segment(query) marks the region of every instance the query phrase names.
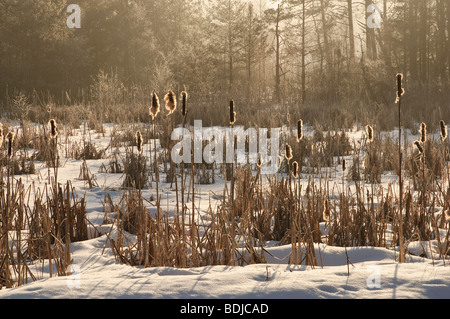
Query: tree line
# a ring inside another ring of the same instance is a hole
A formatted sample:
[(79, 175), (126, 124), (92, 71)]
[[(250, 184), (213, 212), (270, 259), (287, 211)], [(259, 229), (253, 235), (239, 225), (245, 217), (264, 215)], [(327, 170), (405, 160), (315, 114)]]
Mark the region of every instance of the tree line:
[[(2, 0), (0, 4), (0, 102), (5, 108), (16, 95), (23, 94), (35, 103), (51, 100), (61, 104), (88, 103), (102, 99), (116, 99), (123, 102), (146, 103), (152, 90), (188, 90), (193, 101), (213, 106), (233, 98), (239, 104), (255, 110), (276, 105), (294, 107), (312, 118), (319, 115), (317, 109), (325, 108), (333, 118), (346, 117), (354, 111), (368, 118), (386, 115), (395, 98), (395, 76), (399, 71), (405, 75), (406, 103), (414, 114), (425, 117), (434, 111), (436, 117), (449, 116), (450, 50), (450, 0), (377, 1), (329, 0), (102, 0), (95, 1), (76, 0), (81, 10), (81, 28), (69, 28), (67, 7), (74, 1), (60, 0)], [(113, 87), (112, 97), (102, 86), (106, 84)]]

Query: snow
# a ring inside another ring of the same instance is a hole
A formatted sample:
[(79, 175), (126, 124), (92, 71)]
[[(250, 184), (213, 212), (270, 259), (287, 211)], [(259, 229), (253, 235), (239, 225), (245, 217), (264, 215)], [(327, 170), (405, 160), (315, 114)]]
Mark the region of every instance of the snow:
[(283, 257), (289, 255), (290, 247), (284, 246), (273, 248), (268, 251), (282, 259), (268, 258), (268, 263), (243, 266), (212, 266), (184, 269), (178, 269), (166, 267), (148, 268), (127, 266), (115, 261), (111, 254), (102, 252), (105, 241), (105, 236), (72, 244), (73, 263), (81, 268), (68, 277), (55, 277), (42, 279), (17, 288), (0, 290), (0, 298), (65, 298), (116, 299), (120, 298), (173, 299), (256, 299), (357, 298), (365, 299), (418, 298), (450, 298), (450, 271), (441, 263), (428, 261), (418, 257), (410, 257), (408, 261), (402, 264), (395, 262), (393, 253), (385, 249), (373, 248), (348, 248), (348, 254), (351, 264), (348, 269), (344, 248), (321, 246), (321, 254), (323, 265), (314, 269), (304, 266), (288, 265)]
[[(71, 244), (71, 255), (73, 259), (70, 276), (49, 276), (48, 265), (29, 266), (38, 280), (19, 287), (0, 290), (0, 299), (162, 299), (189, 300), (253, 299), (261, 301), (280, 299), (450, 299), (450, 260), (418, 257), (423, 249), (430, 255), (437, 250), (433, 248), (434, 242), (417, 242), (411, 245), (405, 263), (397, 263), (398, 253), (391, 249), (368, 247), (346, 248), (329, 246), (322, 244), (315, 246), (318, 265), (314, 267), (288, 264), (291, 245), (281, 246), (276, 242), (266, 243), (265, 252), (267, 263), (238, 266), (210, 266), (181, 269), (166, 267), (134, 267), (117, 262), (111, 250), (107, 235), (112, 225), (100, 225), (104, 215), (103, 201), (107, 192), (115, 202), (123, 193), (120, 187), (121, 179), (115, 174), (97, 173), (102, 163), (107, 163), (108, 159), (86, 161), (99, 186), (91, 189), (87, 188), (85, 182), (77, 179), (81, 160), (64, 160), (59, 172), (60, 181), (71, 180), (79, 196), (86, 194), (88, 218), (103, 235), (84, 241)], [(215, 185), (198, 185), (199, 193), (198, 201), (203, 201), (201, 207), (207, 209), (211, 193), (221, 194), (224, 181), (217, 178)], [(28, 182), (45, 183), (47, 171), (44, 163), (36, 163), (37, 175), (25, 177)], [(174, 197), (170, 195), (170, 186), (162, 183), (161, 188), (163, 209), (173, 208)], [(96, 134), (91, 134), (95, 144), (105, 147), (109, 144), (108, 139)], [(149, 198), (151, 190), (144, 190), (144, 197)], [(354, 131), (355, 136), (361, 136), (361, 131)], [(106, 125), (106, 137), (110, 127)]]

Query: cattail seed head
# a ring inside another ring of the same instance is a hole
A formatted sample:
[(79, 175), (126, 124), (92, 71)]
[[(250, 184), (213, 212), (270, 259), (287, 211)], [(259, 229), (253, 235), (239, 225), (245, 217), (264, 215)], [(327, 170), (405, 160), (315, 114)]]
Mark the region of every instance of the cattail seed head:
[(136, 133), (136, 137), (137, 149), (139, 153), (142, 153), (143, 149), (143, 142), (142, 135), (140, 131), (137, 131)]
[(342, 170), (344, 173), (347, 169), (347, 163), (345, 159), (343, 159), (342, 164)]
[(447, 209), (444, 213), (445, 218), (446, 222), (450, 222), (450, 209)]
[(14, 132), (9, 132), (6, 137), (8, 145), (8, 157), (11, 158), (13, 154), (12, 153), (12, 148), (15, 135)]
[(421, 137), (420, 141), (423, 143), (427, 142), (426, 141), (427, 135), (426, 124), (423, 122), (422, 121), (420, 129)]
[(257, 162), (256, 164), (258, 169), (259, 169), (261, 168), (263, 163), (261, 154), (259, 154), (258, 157)]
[(166, 103), (165, 105), (166, 109), (170, 112), (168, 113), (171, 114), (175, 111), (177, 105), (175, 93), (171, 90), (168, 90), (170, 91), (166, 94), (164, 99)]
[(373, 142), (373, 128), (369, 125), (367, 125), (366, 128), (367, 140), (368, 138), (369, 143)]
[(396, 102), (400, 102), (399, 101), (402, 95), (404, 95), (405, 91), (402, 86), (403, 75), (400, 73), (398, 73), (396, 77), (397, 79), (397, 95)]
[(292, 176), (295, 178), (297, 178), (299, 173), (298, 171), (299, 165), (298, 167), (298, 162), (296, 161), (294, 161), (292, 167)]
[(233, 125), (235, 123), (236, 119), (236, 114), (235, 109), (234, 100), (230, 100), (230, 105), (229, 109), (230, 113), (229, 115), (230, 115), (229, 117), (230, 125)]
[(152, 120), (156, 120), (155, 119), (157, 115), (160, 111), (160, 105), (159, 98), (155, 91), (153, 91), (152, 94), (152, 104), (150, 110), (150, 114), (152, 118)]
[(278, 160), (278, 169), (280, 169), (283, 161), (283, 156), (279, 155)]
[(414, 144), (414, 145), (421, 155), (422, 153), (423, 155), (423, 150), (424, 152), (422, 145), (423, 144), (419, 141), (415, 141)]
[(181, 94), (182, 110), (182, 116), (186, 116), (187, 112), (187, 94), (184, 90)]
[(50, 136), (52, 139), (56, 138), (58, 134), (57, 129), (56, 121), (53, 119), (52, 118), (49, 122), (50, 130)]
[(323, 207), (324, 205), (323, 213), (323, 217), (324, 221), (329, 222), (330, 220), (331, 214), (330, 212), (329, 201), (327, 198), (324, 202)]
[(285, 150), (285, 157), (288, 161), (292, 159), (293, 155), (292, 154), (292, 149), (290, 145), (286, 143)]
[(447, 137), (448, 136), (447, 132), (447, 128), (445, 123), (442, 119), (440, 122), (441, 140), (444, 141)]
[(303, 122), (301, 118), (298, 122), (297, 127), (297, 141), (300, 142), (303, 138)]
[(0, 148), (3, 144), (3, 137), (4, 139), (3, 134), (3, 126), (0, 122)]

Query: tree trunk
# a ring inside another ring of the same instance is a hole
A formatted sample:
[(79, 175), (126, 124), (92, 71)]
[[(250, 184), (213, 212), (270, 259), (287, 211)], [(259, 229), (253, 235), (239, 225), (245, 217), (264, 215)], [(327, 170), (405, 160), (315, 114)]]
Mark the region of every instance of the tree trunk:
[(305, 0), (302, 0), (302, 53), (301, 51), (302, 59), (302, 73), (301, 77), (302, 77), (301, 81), (302, 89), (302, 104), (305, 104), (306, 96), (306, 72), (305, 57), (306, 53), (305, 46), (305, 39), (306, 35), (305, 28), (306, 23), (305, 4)]
[(276, 25), (275, 33), (276, 41), (276, 65), (275, 86), (275, 101), (279, 104), (281, 100), (280, 85), (280, 34), (279, 30), (280, 18), (280, 10), (281, 12), (280, 4), (278, 4), (277, 12)]
[(349, 37), (350, 49), (349, 56), (350, 62), (353, 62), (355, 57), (355, 47), (354, 34), (353, 15), (353, 7), (352, 0), (347, 0), (348, 10), (348, 17)]

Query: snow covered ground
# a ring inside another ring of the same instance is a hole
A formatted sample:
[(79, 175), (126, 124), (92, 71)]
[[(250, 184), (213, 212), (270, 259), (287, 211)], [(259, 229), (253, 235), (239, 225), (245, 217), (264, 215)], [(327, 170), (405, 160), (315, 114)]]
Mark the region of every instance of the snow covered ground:
[[(48, 265), (31, 268), (38, 280), (16, 288), (0, 290), (0, 299), (18, 298), (23, 299), (78, 299), (82, 298), (95, 299), (187, 299), (192, 300), (211, 299), (216, 300), (227, 299), (255, 299), (261, 301), (272, 299), (444, 299), (450, 298), (450, 260), (440, 260), (409, 255), (406, 263), (397, 263), (394, 251), (384, 248), (362, 247), (348, 249), (324, 245), (316, 246), (316, 253), (319, 265), (315, 268), (289, 265), (288, 260), (291, 246), (280, 246), (273, 242), (267, 243), (266, 250), (267, 264), (239, 266), (212, 266), (184, 269), (177, 269), (165, 267), (152, 268), (134, 267), (117, 262), (109, 247), (107, 236), (108, 225), (99, 226), (104, 214), (103, 203), (106, 191), (114, 200), (120, 197), (120, 177), (115, 174), (98, 173), (100, 167), (107, 159), (88, 161), (89, 168), (96, 176), (98, 187), (90, 189), (86, 187), (85, 181), (77, 180), (81, 162), (74, 160), (64, 160), (59, 172), (60, 180), (70, 179), (79, 194), (86, 194), (88, 218), (102, 230), (103, 235), (81, 242), (71, 243), (71, 251), (73, 262), (70, 275), (65, 277), (49, 277)], [(37, 175), (24, 178), (29, 182), (45, 182), (47, 169), (44, 164), (36, 164)], [(109, 143), (107, 126), (105, 137), (100, 134), (93, 134), (92, 137), (96, 144), (105, 146)], [(167, 207), (173, 205), (173, 198), (163, 195), (163, 205), (167, 202)], [(204, 199), (208, 200), (209, 185), (203, 185), (201, 191), (205, 193)], [(213, 187), (221, 190), (223, 185), (219, 179)], [(162, 194), (169, 189), (169, 185), (162, 184)], [(435, 243), (421, 243), (426, 250)], [(415, 248), (420, 251), (422, 247), (418, 243)], [(171, 311), (182, 311), (178, 308)]]

